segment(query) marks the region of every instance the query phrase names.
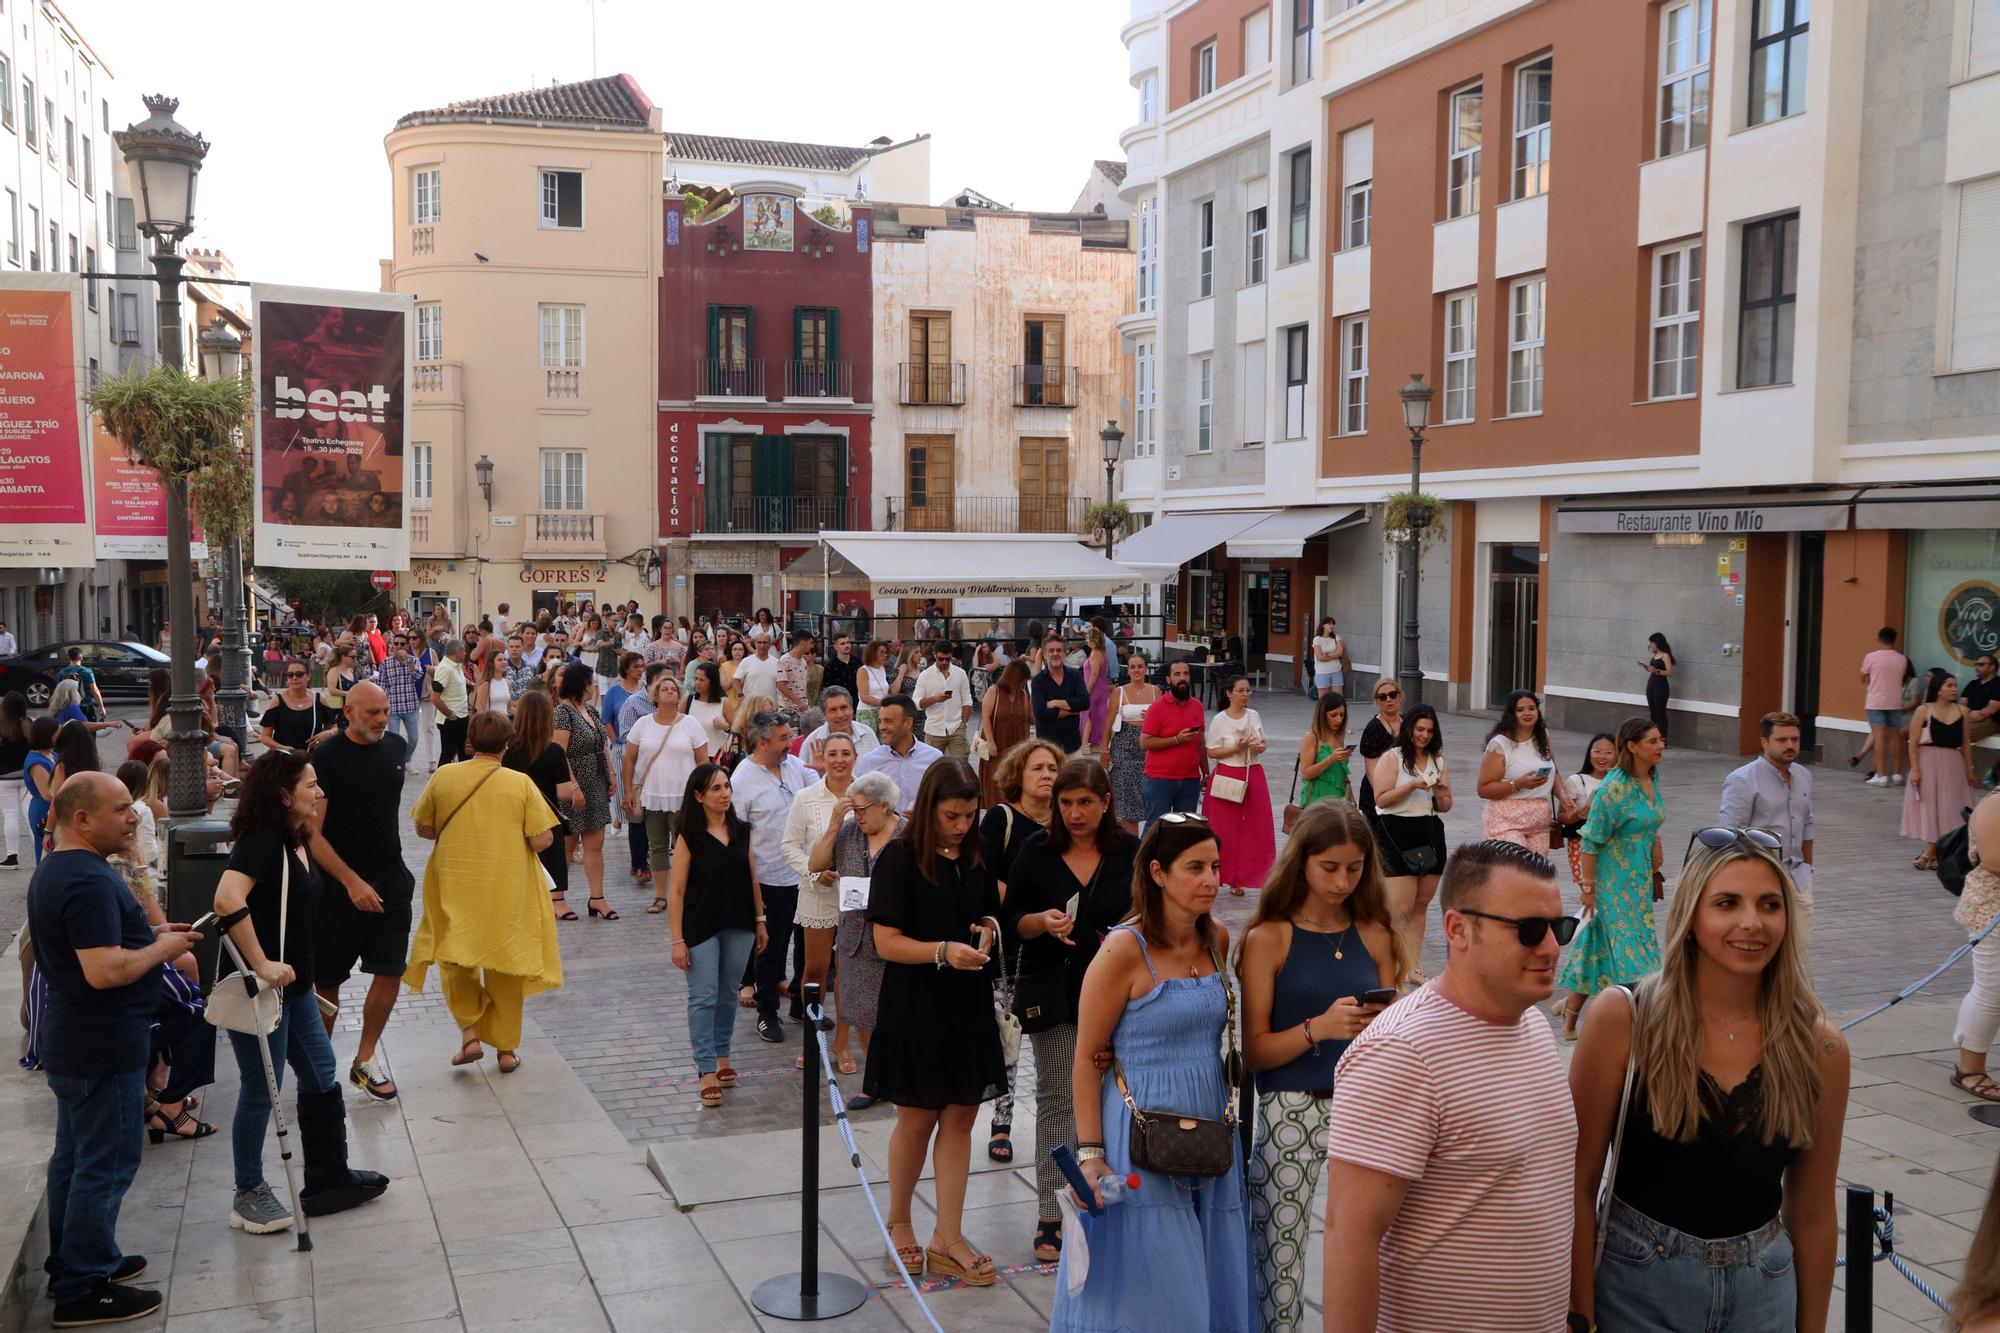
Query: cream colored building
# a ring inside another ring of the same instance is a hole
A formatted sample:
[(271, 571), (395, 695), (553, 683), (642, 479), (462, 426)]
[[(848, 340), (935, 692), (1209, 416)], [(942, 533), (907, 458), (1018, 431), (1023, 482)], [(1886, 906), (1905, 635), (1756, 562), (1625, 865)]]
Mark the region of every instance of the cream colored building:
[[(630, 75), (620, 75), (471, 100), (403, 116), (384, 141), (393, 180), (393, 259), (383, 261), (382, 290), (415, 294), (417, 320), (410, 459), (412, 568), (399, 576), (398, 596), (407, 606), (451, 599), (461, 624), (508, 604), (515, 621), (556, 600), (638, 601), (656, 610), (654, 385), (658, 362), (657, 306), (662, 240), (660, 113)], [(491, 496), (482, 495), (477, 464), (491, 460)]]

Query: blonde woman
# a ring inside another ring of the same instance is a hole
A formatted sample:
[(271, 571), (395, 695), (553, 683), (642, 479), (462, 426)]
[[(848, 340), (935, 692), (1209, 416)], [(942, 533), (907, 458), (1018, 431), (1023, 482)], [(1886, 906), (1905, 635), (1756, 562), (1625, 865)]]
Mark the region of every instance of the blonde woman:
[(1104, 634), (1094, 623), (1085, 632), (1087, 649), (1083, 670), (1083, 677), (1089, 705), (1084, 721), (1084, 744), (1086, 753), (1098, 754), (1108, 743), (1109, 704), (1111, 689), (1111, 671), (1109, 655)]
[(474, 691), (473, 708), (475, 712), (492, 712), (506, 716), (511, 714), (513, 701), (506, 656), (501, 653), (489, 653), (483, 661)]
[(57, 682), (48, 702), (47, 713), (61, 726), (73, 721), (81, 723), (92, 733), (115, 728), (125, 724), (109, 720), (101, 721), (89, 721), (83, 707), (83, 693), (79, 680), (67, 678)]
[[(1797, 890), (1775, 855), (1775, 839), (1752, 829), (1698, 829), (1673, 896), (1661, 970), (1630, 991), (1612, 990), (1591, 1006), (1569, 1075), (1579, 1125), (1570, 1307), (1606, 1329), (1823, 1329), (1828, 1316), (1838, 1233), (1834, 1191), (1849, 1084), (1849, 1056), (1845, 1040), (1820, 1009), (1792, 928), (1797, 919)], [(1635, 1071), (1610, 1195), (1600, 1224), (1596, 1202), (1603, 1164), (1618, 1121), (1628, 1059)], [(1716, 1308), (1729, 1311), (1727, 1324), (1712, 1322)]]

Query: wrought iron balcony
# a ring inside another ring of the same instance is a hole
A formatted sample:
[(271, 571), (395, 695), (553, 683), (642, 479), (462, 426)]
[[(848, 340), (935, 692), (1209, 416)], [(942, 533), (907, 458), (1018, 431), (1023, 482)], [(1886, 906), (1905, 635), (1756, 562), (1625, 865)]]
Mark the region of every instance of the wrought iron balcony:
[(899, 363), (899, 402), (904, 405), (963, 405), (965, 401), (966, 364), (961, 362), (945, 363), (906, 363)]
[(704, 531), (711, 533), (817, 533), (824, 530), (858, 530), (867, 528), (867, 504), (859, 497), (796, 495), (736, 496), (710, 493), (706, 498)]
[(786, 398), (819, 398), (852, 399), (852, 363), (847, 361), (787, 360), (784, 364), (784, 389)]
[(765, 395), (764, 363), (761, 359), (739, 360), (720, 358), (696, 357), (696, 395), (703, 397), (742, 397), (762, 399)]
[(1078, 404), (1078, 372), (1076, 367), (1029, 365), (1015, 365), (1014, 370), (1014, 401), (1016, 406), (1041, 406), (1071, 408)]
[(963, 533), (995, 533), (1018, 532), (1048, 533), (1069, 532), (1085, 537), (1085, 518), (1093, 501), (1082, 495), (1053, 496), (1048, 498), (1011, 496), (956, 496), (948, 497), (914, 495), (903, 497), (890, 496), (887, 501), (887, 531), (949, 531)]

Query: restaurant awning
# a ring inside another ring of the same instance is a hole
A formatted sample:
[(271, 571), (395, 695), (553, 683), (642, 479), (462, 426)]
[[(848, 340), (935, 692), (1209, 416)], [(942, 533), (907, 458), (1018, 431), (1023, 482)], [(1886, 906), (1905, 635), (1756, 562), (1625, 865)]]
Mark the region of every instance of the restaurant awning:
[(1233, 558), (1262, 559), (1296, 559), (1303, 556), (1305, 543), (1333, 529), (1347, 526), (1363, 518), (1365, 510), (1360, 506), (1308, 506), (1281, 510), (1227, 541), (1226, 553)]
[(2000, 529), (2000, 488), (1975, 487), (1905, 487), (1868, 489), (1858, 497), (1854, 507), (1857, 529)]
[(1696, 533), (1734, 535), (1762, 532), (1839, 531), (1847, 529), (1850, 504), (1858, 493), (1854, 487), (1829, 490), (1794, 492), (1688, 494), (1663, 501), (1616, 500), (1598, 497), (1561, 504), (1557, 514), (1558, 532), (1645, 535), (1660, 533)]
[(1167, 513), (1116, 545), (1115, 554), (1118, 562), (1133, 569), (1147, 571), (1163, 576), (1176, 572), (1189, 561), (1272, 517), (1277, 512), (1269, 509), (1246, 509), (1242, 510)]
[(995, 534), (824, 532), (820, 542), (868, 579), (874, 597), (1076, 597), (1136, 595), (1144, 584), (1159, 578), (1105, 558), (1101, 550), (1090, 548), (1066, 534)]

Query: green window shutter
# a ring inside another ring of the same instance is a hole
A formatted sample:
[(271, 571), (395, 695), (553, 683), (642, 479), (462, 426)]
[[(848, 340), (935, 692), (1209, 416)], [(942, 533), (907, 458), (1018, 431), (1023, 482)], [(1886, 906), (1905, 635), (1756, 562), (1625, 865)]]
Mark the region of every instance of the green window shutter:
[(826, 357), (828, 361), (836, 361), (840, 360), (839, 345), (839, 317), (840, 313), (838, 308), (829, 308), (827, 312), (827, 346)]
[(707, 355), (712, 361), (720, 358), (721, 354), (719, 346), (719, 313), (717, 305), (709, 304), (706, 309), (706, 335)]
[[(721, 532), (729, 530), (726, 520), (730, 495), (730, 486), (727, 474), (728, 436), (711, 433), (704, 440), (704, 490), (707, 532)], [(709, 316), (712, 330), (715, 317), (714, 307), (710, 307)]]
[(759, 436), (754, 447), (754, 501), (756, 530), (765, 532), (790, 531), (791, 501), (793, 490), (793, 444), (789, 436)]
[(803, 336), (804, 332), (804, 307), (794, 306), (792, 310), (792, 359), (802, 361), (805, 357)]

